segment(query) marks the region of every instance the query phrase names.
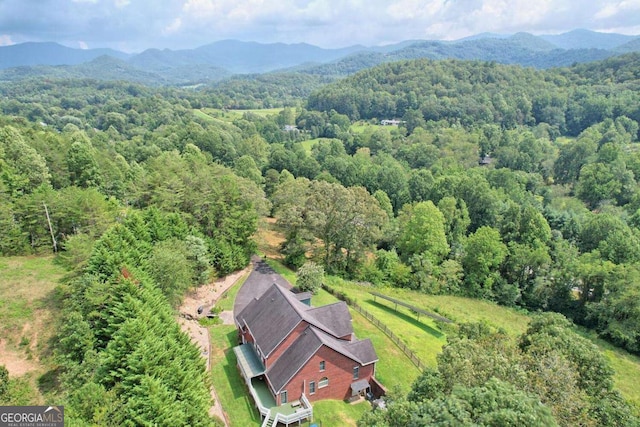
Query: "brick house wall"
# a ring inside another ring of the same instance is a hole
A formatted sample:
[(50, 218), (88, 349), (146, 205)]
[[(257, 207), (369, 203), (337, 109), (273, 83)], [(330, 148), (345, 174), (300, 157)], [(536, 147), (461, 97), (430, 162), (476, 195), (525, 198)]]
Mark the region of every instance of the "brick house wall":
[(305, 321), (301, 321), (293, 330), (275, 349), (269, 356), (266, 361), (265, 368), (269, 368), (281, 356), (283, 352), (289, 348), (294, 341), (298, 339), (301, 334), (308, 328), (309, 324)]
[[(333, 399), (344, 400), (349, 398), (352, 394), (350, 387), (353, 382), (353, 367), (359, 366), (359, 379), (366, 379), (370, 381), (374, 373), (375, 363), (364, 366), (353, 360), (323, 345), (310, 359), (303, 367), (289, 382), (283, 389), (287, 391), (288, 401), (298, 400), (304, 392), (310, 402), (326, 399)], [(315, 381), (316, 389), (315, 394), (310, 394), (309, 385), (310, 381)], [(320, 388), (319, 383), (324, 376), (329, 380), (328, 386)], [(320, 361), (325, 361), (325, 370), (320, 372)], [(279, 394), (276, 398), (277, 405), (281, 405), (281, 397)]]

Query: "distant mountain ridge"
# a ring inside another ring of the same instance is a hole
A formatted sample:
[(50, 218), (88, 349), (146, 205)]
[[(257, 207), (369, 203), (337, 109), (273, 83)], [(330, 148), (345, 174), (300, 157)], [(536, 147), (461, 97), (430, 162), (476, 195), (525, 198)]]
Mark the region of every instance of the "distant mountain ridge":
[(77, 49), (68, 47), (52, 42), (27, 42), (25, 43), (7, 46), (0, 46), (0, 69), (24, 66), (49, 65), (74, 65), (88, 62), (100, 56), (107, 55), (119, 59), (128, 59), (131, 55), (126, 53), (107, 48), (89, 49)]
[[(395, 60), (424, 58), (437, 59), (449, 58), (494, 61), (502, 63), (544, 68), (570, 65), (577, 62), (590, 62), (625, 53), (640, 51), (640, 37), (580, 30), (575, 30), (563, 34), (537, 36), (527, 33), (504, 35), (486, 33), (454, 41), (424, 40), (411, 40), (384, 46), (368, 47), (356, 45), (338, 49), (326, 49), (304, 43), (297, 44), (244, 42), (235, 40), (223, 40), (192, 49), (172, 50), (149, 49), (137, 54), (129, 54), (109, 49), (74, 49), (51, 42), (43, 43), (32, 42), (0, 47), (0, 80), (16, 80), (27, 77), (81, 77), (108, 80), (130, 80), (154, 85), (189, 84), (217, 81), (233, 74), (265, 73), (280, 70), (335, 76), (343, 76), (374, 65)], [(99, 59), (105, 56), (112, 60)]]

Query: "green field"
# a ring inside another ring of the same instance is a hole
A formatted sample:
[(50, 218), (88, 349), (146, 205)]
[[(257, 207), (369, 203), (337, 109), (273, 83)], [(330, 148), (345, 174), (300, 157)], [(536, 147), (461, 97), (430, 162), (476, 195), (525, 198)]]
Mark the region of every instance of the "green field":
[[(494, 304), (487, 301), (451, 296), (435, 296), (404, 289), (392, 288), (376, 288), (375, 291), (409, 303), (417, 307), (434, 312), (457, 322), (485, 322), (495, 327), (501, 328), (514, 338), (525, 332), (530, 318), (526, 313)], [(393, 308), (393, 304), (387, 301), (381, 302), (379, 297), (376, 302), (367, 287), (344, 281), (338, 278), (327, 278), (327, 283), (354, 299), (363, 307), (396, 332), (410, 349), (420, 356), (423, 361), (429, 365), (435, 364), (435, 358), (441, 347), (437, 347), (439, 343), (445, 344), (444, 337), (438, 341), (428, 328), (421, 332), (418, 327), (417, 322), (430, 326), (436, 325), (429, 319), (420, 318), (420, 322), (416, 321), (416, 316), (407, 309), (399, 307), (396, 312)], [(615, 371), (614, 380), (621, 393), (640, 410), (640, 388), (637, 384), (640, 379), (640, 358), (597, 338), (595, 332), (577, 328), (578, 332), (598, 346), (607, 358)], [(398, 323), (399, 319), (404, 319), (404, 324)]]
[(327, 139), (325, 138), (314, 138), (316, 139), (312, 139), (306, 140), (301, 142), (302, 147), (304, 148), (307, 153), (307, 154), (311, 154), (311, 151), (314, 145), (320, 141), (325, 140)]
[(359, 133), (372, 132), (378, 129), (382, 128), (386, 128), (390, 130), (396, 128), (394, 127), (378, 125), (374, 125), (367, 122), (359, 121), (354, 123), (350, 126), (350, 130), (355, 133)]
[(22, 405), (44, 404), (45, 400), (54, 392), (49, 381), (55, 368), (50, 345), (60, 313), (59, 302), (55, 294), (55, 288), (65, 273), (65, 269), (54, 263), (53, 256), (17, 256), (0, 258), (0, 364), (8, 369), (11, 381), (9, 385), (10, 403)]
[(204, 109), (194, 109), (193, 111), (196, 117), (206, 120), (216, 119), (228, 122), (233, 122), (233, 121), (241, 118), (246, 113), (250, 113), (265, 117), (271, 115), (278, 115), (284, 108), (258, 109), (236, 110), (206, 108)]

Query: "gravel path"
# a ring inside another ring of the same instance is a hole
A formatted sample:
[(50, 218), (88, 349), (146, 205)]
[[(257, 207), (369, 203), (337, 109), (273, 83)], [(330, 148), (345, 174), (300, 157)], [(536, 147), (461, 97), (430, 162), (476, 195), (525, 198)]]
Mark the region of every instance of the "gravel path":
[[(209, 284), (200, 287), (186, 295), (180, 307), (178, 321), (183, 331), (189, 335), (196, 346), (200, 348), (202, 356), (206, 359), (207, 370), (210, 370), (210, 337), (207, 328), (201, 326), (198, 322), (198, 318), (206, 314), (225, 291), (235, 284), (237, 280), (249, 272), (251, 267), (245, 269), (234, 273)], [(212, 385), (211, 393), (214, 403), (209, 412), (210, 415), (214, 415), (223, 421), (227, 427), (228, 423), (215, 390)], [(202, 314), (198, 314), (198, 307), (202, 307)], [(234, 321), (225, 316), (225, 322)]]

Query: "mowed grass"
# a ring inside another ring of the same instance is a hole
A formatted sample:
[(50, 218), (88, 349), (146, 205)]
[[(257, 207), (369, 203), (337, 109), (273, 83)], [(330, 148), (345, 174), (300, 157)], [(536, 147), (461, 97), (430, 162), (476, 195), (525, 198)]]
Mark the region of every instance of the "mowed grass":
[(636, 412), (640, 416), (640, 387), (638, 384), (640, 381), (640, 357), (631, 354), (615, 346), (608, 342), (597, 337), (595, 332), (581, 328), (577, 331), (583, 336), (589, 339), (597, 345), (607, 358), (615, 371), (614, 380), (616, 386), (627, 400), (634, 404)]
[(204, 120), (217, 119), (230, 123), (238, 119), (241, 119), (245, 113), (249, 113), (258, 115), (264, 117), (271, 115), (278, 115), (284, 108), (258, 109), (235, 110), (229, 109), (222, 109), (206, 108), (204, 109), (194, 109), (193, 111), (196, 116)]
[[(53, 296), (53, 292), (59, 281), (65, 273), (65, 269), (53, 263), (53, 257), (32, 257), (10, 257), (0, 258), (0, 336), (12, 344), (24, 339), (31, 341), (43, 332), (49, 332), (44, 335), (49, 336), (52, 331), (49, 322), (39, 322), (42, 316), (48, 319), (55, 304)], [(26, 329), (33, 329), (29, 326), (35, 323), (48, 329), (44, 331), (30, 331), (34, 336), (23, 336), (22, 332)]]
[[(375, 291), (398, 299), (420, 308), (437, 313), (456, 322), (484, 322), (494, 327), (502, 328), (515, 339), (526, 331), (530, 318), (526, 313), (514, 309), (503, 307), (487, 301), (451, 296), (435, 296), (404, 289), (392, 288), (375, 288)], [(378, 298), (374, 301), (373, 296), (369, 294), (370, 288), (335, 278), (330, 277), (326, 280), (331, 286), (353, 298), (364, 308), (372, 313), (396, 332), (410, 349), (414, 351), (426, 363), (431, 365), (433, 361), (431, 354), (435, 357), (440, 350), (437, 347), (438, 342), (433, 340), (428, 332), (417, 332), (424, 341), (412, 339), (410, 335), (394, 328), (400, 326), (393, 320), (394, 316), (405, 320), (406, 329), (416, 332), (416, 316), (407, 309), (398, 307), (398, 311), (394, 310), (393, 303)], [(640, 388), (637, 384), (640, 380), (640, 357), (631, 354), (597, 337), (595, 332), (577, 328), (577, 332), (597, 345), (609, 361), (615, 372), (614, 379), (616, 386), (627, 400), (635, 406), (636, 412), (640, 413)], [(421, 317), (420, 322), (430, 324)]]
[(39, 405), (59, 401), (55, 394), (55, 367), (51, 355), (51, 342), (60, 313), (59, 302), (55, 295), (55, 289), (65, 272), (63, 268), (55, 264), (53, 256), (20, 256), (16, 257), (0, 257), (0, 364), (8, 369), (10, 378), (9, 387), (10, 404), (21, 405)]
[(209, 328), (211, 341), (211, 376), (213, 384), (223, 409), (232, 427), (240, 427), (260, 425), (261, 419), (237, 367), (237, 360), (233, 348), (237, 343), (237, 331), (234, 325), (214, 325)]
[(350, 126), (350, 130), (355, 133), (359, 133), (372, 132), (380, 128), (385, 128), (393, 129), (394, 127), (385, 126), (379, 125), (374, 125), (367, 122), (361, 121), (357, 121)]

